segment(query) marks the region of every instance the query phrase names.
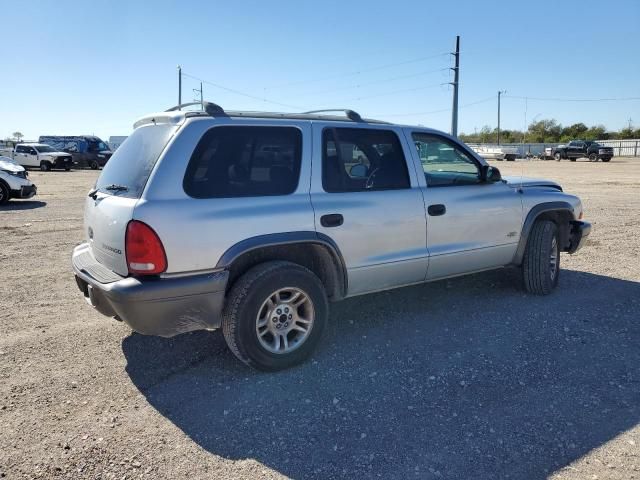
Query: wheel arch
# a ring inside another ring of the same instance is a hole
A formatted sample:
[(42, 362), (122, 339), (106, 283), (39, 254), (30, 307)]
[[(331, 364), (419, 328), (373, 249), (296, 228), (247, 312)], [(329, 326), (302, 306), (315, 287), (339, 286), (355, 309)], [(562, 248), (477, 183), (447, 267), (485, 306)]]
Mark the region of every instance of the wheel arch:
[(571, 221), (575, 220), (574, 209), (570, 203), (563, 201), (541, 203), (535, 206), (530, 210), (523, 224), (520, 240), (514, 257), (513, 264), (521, 266), (528, 240), (532, 227), (537, 220), (550, 220), (557, 224), (559, 230), (561, 250), (565, 250), (570, 240), (570, 235)]
[(276, 260), (290, 261), (308, 268), (321, 280), (326, 289), (328, 298), (333, 301), (340, 300), (346, 296), (348, 281), (345, 263), (338, 247), (330, 237), (314, 231), (301, 231), (261, 235), (244, 240), (229, 248), (221, 257), (215, 268), (223, 268), (229, 270), (228, 289), (232, 286), (239, 277), (250, 268), (260, 263)]

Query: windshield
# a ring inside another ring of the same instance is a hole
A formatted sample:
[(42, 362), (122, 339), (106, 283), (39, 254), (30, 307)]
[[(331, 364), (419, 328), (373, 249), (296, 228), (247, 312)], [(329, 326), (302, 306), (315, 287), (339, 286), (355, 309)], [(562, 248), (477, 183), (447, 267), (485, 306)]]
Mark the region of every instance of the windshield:
[(39, 145), (34, 147), (37, 151), (41, 153), (50, 152), (56, 152), (57, 150), (47, 145)]
[(116, 151), (105, 166), (96, 184), (97, 189), (106, 193), (133, 198), (139, 198), (154, 167), (160, 155), (177, 128), (172, 125), (160, 124), (140, 127), (133, 132)]
[(97, 142), (94, 141), (89, 143), (89, 150), (92, 151), (96, 151), (100, 152), (109, 150), (109, 148), (103, 141)]

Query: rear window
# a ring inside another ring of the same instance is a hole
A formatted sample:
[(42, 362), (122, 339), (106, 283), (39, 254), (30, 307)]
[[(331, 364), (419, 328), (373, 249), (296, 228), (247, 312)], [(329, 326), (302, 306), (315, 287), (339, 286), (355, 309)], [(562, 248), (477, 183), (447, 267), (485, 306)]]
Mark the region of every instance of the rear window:
[(297, 187), (299, 178), (301, 159), (302, 137), (299, 129), (292, 127), (254, 127), (232, 126), (230, 127), (215, 127), (206, 132), (198, 144), (190, 160), (184, 179), (183, 186), (186, 193), (195, 198), (222, 198), (285, 195), (293, 193)]
[(139, 198), (152, 171), (160, 155), (177, 128), (176, 126), (163, 124), (138, 127), (122, 144), (109, 160), (105, 166), (96, 184), (96, 188), (103, 192), (131, 198)]

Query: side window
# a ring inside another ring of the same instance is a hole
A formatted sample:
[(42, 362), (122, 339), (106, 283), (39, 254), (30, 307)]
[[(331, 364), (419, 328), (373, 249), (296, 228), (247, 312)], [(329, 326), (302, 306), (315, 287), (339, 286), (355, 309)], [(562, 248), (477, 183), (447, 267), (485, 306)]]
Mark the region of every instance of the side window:
[(412, 137), (419, 154), (426, 180), (428, 186), (445, 186), (468, 185), (480, 183), (480, 168), (474, 159), (452, 141), (436, 135), (421, 133), (413, 133)]
[(293, 193), (297, 188), (301, 164), (302, 136), (299, 129), (292, 127), (253, 127), (234, 126), (230, 127), (215, 127), (206, 132), (196, 147), (188, 165), (183, 183), (184, 190), (189, 195), (196, 198), (219, 198), (285, 195)]
[(32, 155), (37, 155), (37, 151), (33, 148), (31, 147), (28, 149), (28, 153)]
[(16, 152), (19, 153), (27, 153), (27, 148), (23, 146), (17, 146), (16, 148)]
[(324, 190), (331, 193), (344, 192), (352, 192), (372, 190), (386, 190), (411, 188), (405, 159), (399, 139), (395, 133), (387, 130), (348, 128), (326, 128), (323, 132), (323, 138), (322, 181)]

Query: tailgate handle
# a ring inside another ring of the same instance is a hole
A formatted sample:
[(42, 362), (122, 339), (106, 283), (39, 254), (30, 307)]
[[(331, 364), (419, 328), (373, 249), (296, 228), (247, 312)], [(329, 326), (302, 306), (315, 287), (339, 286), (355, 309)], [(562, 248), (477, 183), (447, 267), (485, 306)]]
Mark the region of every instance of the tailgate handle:
[(339, 226), (343, 224), (344, 220), (343, 216), (340, 214), (328, 214), (321, 217), (320, 222), (323, 227), (335, 227)]

